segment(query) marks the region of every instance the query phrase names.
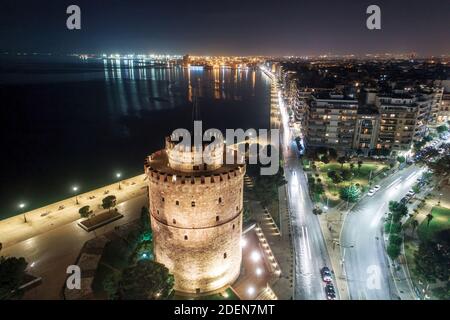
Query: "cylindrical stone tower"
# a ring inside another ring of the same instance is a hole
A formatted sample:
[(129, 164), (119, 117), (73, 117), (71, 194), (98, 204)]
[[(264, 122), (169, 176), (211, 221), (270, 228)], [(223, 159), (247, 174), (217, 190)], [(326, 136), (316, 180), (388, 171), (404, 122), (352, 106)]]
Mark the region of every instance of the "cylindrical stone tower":
[[(196, 150), (194, 146), (181, 149), (167, 137), (165, 150), (161, 150), (146, 158), (145, 171), (148, 176), (151, 224), (153, 232), (155, 260), (163, 264), (175, 275), (175, 290), (190, 293), (202, 293), (216, 290), (234, 282), (240, 273), (242, 254), (240, 243), (242, 228), (244, 164), (224, 164), (225, 149), (223, 143), (210, 150), (203, 146)], [(209, 159), (208, 163), (195, 161), (198, 150), (208, 152)]]

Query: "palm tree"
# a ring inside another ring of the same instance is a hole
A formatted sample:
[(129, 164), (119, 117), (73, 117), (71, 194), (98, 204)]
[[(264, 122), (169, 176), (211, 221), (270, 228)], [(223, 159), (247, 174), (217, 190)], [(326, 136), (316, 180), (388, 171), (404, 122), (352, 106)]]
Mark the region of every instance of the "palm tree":
[(362, 166), (363, 162), (362, 160), (358, 160), (358, 172), (359, 172)]
[(434, 218), (432, 214), (430, 212), (429, 215), (428, 213), (426, 217), (427, 219), (427, 227), (428, 227), (432, 219)]
[(340, 157), (336, 160), (341, 164), (341, 168), (342, 170), (344, 163), (345, 165), (346, 160), (347, 159), (343, 156)]
[(411, 223), (412, 231), (413, 234), (416, 228), (417, 228), (419, 224), (418, 220), (414, 219)]

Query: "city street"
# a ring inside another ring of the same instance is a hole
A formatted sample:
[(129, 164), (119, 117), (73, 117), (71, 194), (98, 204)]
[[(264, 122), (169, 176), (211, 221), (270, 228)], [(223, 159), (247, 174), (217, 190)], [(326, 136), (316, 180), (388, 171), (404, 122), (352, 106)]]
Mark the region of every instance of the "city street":
[(281, 94), (274, 85), (272, 95), (278, 95), (278, 101), (280, 113), (281, 140), (281, 144), (280, 148), (283, 156), (284, 166), (284, 171), (287, 182), (288, 204), (292, 226), (292, 234), (294, 245), (294, 252), (295, 256), (294, 271), (295, 284), (294, 299), (305, 300), (322, 300), (326, 298), (324, 289), (325, 285), (321, 278), (320, 270), (325, 266), (331, 267), (330, 261), (318, 219), (313, 213), (313, 205), (309, 195), (308, 186), (306, 176), (299, 161), (297, 148), (294, 142), (294, 136), (288, 124), (288, 116), (281, 95)]
[(371, 197), (367, 195), (357, 203), (346, 216), (341, 233), (340, 241), (341, 255), (344, 265), (345, 275), (341, 275), (346, 277), (349, 291), (350, 299), (359, 300), (383, 300), (398, 299), (398, 291), (392, 277), (383, 241), (382, 229), (385, 215), (388, 211), (388, 202), (392, 200), (399, 201), (411, 188), (425, 170), (417, 166), (413, 165), (400, 171), (385, 179), (381, 185), (381, 189)]

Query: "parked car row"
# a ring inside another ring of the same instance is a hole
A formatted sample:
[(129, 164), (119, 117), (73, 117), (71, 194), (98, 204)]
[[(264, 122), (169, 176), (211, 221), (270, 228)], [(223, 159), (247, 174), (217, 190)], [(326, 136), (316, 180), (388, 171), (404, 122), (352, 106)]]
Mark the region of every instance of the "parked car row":
[(369, 196), (373, 196), (381, 187), (380, 185), (376, 185), (368, 191), (367, 195)]
[(412, 189), (410, 190), (409, 190), (407, 194), (399, 201), (404, 204), (408, 203), (413, 197), (414, 197), (415, 193)]
[(332, 281), (332, 275), (331, 270), (327, 267), (326, 266), (321, 269), (321, 273), (322, 279), (326, 284), (324, 290), (325, 290), (325, 294), (328, 300), (335, 300), (336, 298), (336, 293), (335, 288)]

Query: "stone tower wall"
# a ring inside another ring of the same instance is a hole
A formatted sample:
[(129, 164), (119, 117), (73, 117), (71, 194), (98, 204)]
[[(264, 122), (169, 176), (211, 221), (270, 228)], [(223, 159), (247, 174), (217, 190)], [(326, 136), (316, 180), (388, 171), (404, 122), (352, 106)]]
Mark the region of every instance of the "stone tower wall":
[(236, 165), (217, 174), (205, 172), (203, 176), (191, 176), (185, 172), (180, 175), (166, 173), (153, 169), (150, 164), (146, 166), (149, 185), (150, 210), (154, 241), (154, 252), (157, 261), (165, 265), (175, 276), (175, 290), (193, 293), (213, 291), (231, 283), (238, 277), (240, 270), (242, 255), (240, 243), (242, 228), (243, 196), (243, 177), (245, 173), (245, 167)]

